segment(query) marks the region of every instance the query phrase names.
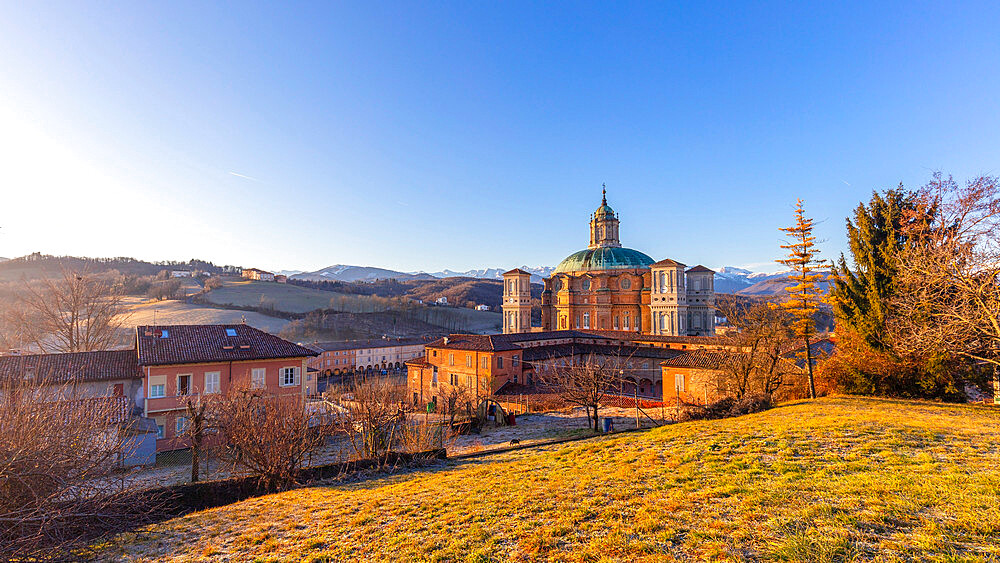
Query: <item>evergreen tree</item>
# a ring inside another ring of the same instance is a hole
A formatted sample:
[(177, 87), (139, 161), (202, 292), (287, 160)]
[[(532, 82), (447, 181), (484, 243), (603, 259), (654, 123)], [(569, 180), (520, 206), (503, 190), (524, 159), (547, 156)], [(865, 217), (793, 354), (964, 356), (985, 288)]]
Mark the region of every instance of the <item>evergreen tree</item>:
[(789, 299), (781, 304), (794, 318), (793, 328), (796, 334), (804, 340), (810, 398), (816, 398), (813, 364), (809, 339), (815, 334), (815, 315), (823, 298), (822, 291), (817, 284), (825, 275), (819, 271), (825, 265), (825, 261), (817, 257), (820, 251), (815, 246), (816, 240), (812, 233), (814, 225), (814, 220), (805, 216), (802, 198), (798, 199), (795, 211), (795, 226), (779, 229), (786, 233), (789, 243), (780, 247), (789, 251), (788, 258), (776, 261), (790, 268), (792, 272), (787, 279), (794, 285), (785, 289), (790, 293)]
[(906, 237), (904, 233), (907, 217), (915, 211), (914, 203), (915, 193), (905, 190), (901, 183), (898, 189), (887, 190), (884, 195), (874, 192), (867, 207), (862, 201), (855, 210), (853, 223), (849, 217), (846, 222), (850, 251), (855, 270), (850, 269), (843, 253), (833, 269), (831, 300), (838, 327), (856, 332), (868, 346), (879, 352), (890, 351), (885, 338), (889, 303), (894, 292), (898, 270), (898, 252), (905, 246)]

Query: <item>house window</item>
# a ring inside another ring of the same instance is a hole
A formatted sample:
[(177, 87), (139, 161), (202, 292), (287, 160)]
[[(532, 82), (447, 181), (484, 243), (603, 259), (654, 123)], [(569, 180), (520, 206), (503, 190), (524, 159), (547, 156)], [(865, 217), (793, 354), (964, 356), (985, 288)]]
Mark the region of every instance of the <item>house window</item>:
[(433, 369), (431, 382), (432, 386), (437, 386), (438, 384), (438, 367), (434, 365)]
[(503, 358), (502, 356), (498, 356), (497, 359), (497, 368), (499, 369), (503, 369)]
[(519, 355), (513, 355), (512, 358), (512, 367), (517, 367), (519, 364)]
[(614, 330), (618, 330), (619, 328), (619, 317), (614, 315), (613, 320), (613, 326)]
[(175, 427), (175, 435), (179, 436), (185, 433), (188, 427), (188, 421), (187, 417), (181, 416), (176, 418)]
[(281, 369), (280, 374), (280, 381), (282, 386), (294, 386), (300, 384), (299, 376), (300, 368), (296, 367), (286, 367)]
[(251, 387), (255, 389), (261, 389), (265, 388), (266, 384), (266, 368), (253, 368), (251, 371)]
[(458, 384), (458, 376), (455, 374), (450, 374), (449, 377), (449, 383), (454, 386)]
[(472, 356), (470, 353), (466, 358), (466, 366), (468, 367), (472, 367), (472, 363), (473, 361)]
[(581, 326), (580, 321), (580, 317), (578, 314), (575, 319), (575, 328), (579, 329)]
[(183, 375), (177, 375), (177, 396), (185, 396), (191, 393), (191, 374), (185, 374)]
[(205, 375), (205, 381), (204, 392), (207, 394), (219, 393), (220, 389), (220, 372), (207, 372)]
[(158, 384), (156, 385), (150, 385), (149, 390), (149, 398), (161, 398), (165, 397), (165, 384)]
[(584, 313), (583, 316), (583, 328), (590, 328), (590, 314), (588, 313)]
[(675, 376), (675, 389), (678, 393), (685, 391), (685, 377), (683, 373), (676, 373)]
[(623, 320), (623, 326), (624, 330), (629, 330), (630, 328), (630, 318), (629, 313), (625, 313)]
[(473, 376), (466, 376), (466, 385), (469, 389), (473, 389), (474, 387), (474, 380)]
[(165, 436), (165, 428), (163, 424), (157, 424), (156, 427), (156, 438), (159, 439), (163, 439)]
[(449, 357), (449, 364), (450, 366), (454, 366), (455, 364), (454, 354), (450, 352)]
[(237, 335), (236, 330), (233, 328), (227, 328), (225, 331), (227, 336), (230, 337), (236, 337)]
[(484, 356), (481, 360), (481, 367), (484, 369), (488, 369), (489, 365), (489, 358)]

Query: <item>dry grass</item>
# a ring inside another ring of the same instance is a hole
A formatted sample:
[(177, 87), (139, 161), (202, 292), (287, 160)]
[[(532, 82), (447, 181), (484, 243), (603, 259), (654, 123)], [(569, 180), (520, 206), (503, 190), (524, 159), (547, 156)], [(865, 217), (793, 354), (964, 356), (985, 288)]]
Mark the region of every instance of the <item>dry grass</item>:
[(103, 556), (134, 560), (276, 560), (583, 561), (758, 560), (980, 560), (1000, 557), (1000, 505), (1000, 412), (992, 408), (853, 398), (833, 398), (786, 405), (764, 413), (726, 420), (683, 423), (646, 432), (485, 457), (357, 483), (304, 489), (264, 497), (175, 519), (155, 527), (149, 536), (129, 536), (125, 547), (108, 548)]
[(130, 327), (142, 325), (161, 324), (238, 324), (245, 318), (247, 323), (253, 327), (273, 333), (277, 333), (289, 323), (287, 320), (247, 311), (224, 309), (187, 303), (183, 301), (175, 300), (152, 301), (144, 299), (132, 298), (129, 302), (129, 316), (126, 324)]

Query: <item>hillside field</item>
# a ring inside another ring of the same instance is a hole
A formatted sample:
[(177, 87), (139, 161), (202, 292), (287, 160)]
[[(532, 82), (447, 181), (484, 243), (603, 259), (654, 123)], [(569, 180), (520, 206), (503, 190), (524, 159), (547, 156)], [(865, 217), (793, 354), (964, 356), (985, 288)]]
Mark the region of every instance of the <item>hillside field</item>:
[(290, 322), (286, 320), (254, 312), (217, 308), (189, 303), (177, 300), (152, 301), (144, 299), (130, 298), (129, 310), (126, 327), (157, 324), (163, 325), (176, 324), (239, 324), (245, 317), (247, 325), (276, 334)]
[(124, 546), (108, 546), (101, 556), (132, 561), (280, 561), (415, 560), (446, 561), (559, 561), (788, 560), (980, 560), (1000, 557), (1000, 505), (1000, 410), (988, 407), (856, 398), (830, 398), (784, 405), (763, 413), (725, 420), (680, 423), (652, 430), (465, 460), (454, 460), (412, 471), (355, 482), (305, 488), (259, 498), (178, 518), (122, 538)]

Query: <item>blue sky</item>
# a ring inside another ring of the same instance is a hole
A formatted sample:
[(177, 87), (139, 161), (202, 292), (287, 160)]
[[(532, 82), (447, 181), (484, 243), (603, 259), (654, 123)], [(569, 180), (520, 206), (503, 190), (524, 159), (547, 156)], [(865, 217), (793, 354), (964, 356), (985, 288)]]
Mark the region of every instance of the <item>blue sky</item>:
[(587, 244), (587, 220), (607, 182), (610, 204), (621, 214), (623, 243), (658, 258), (773, 272), (781, 241), (779, 227), (790, 225), (795, 198), (804, 198), (828, 258), (845, 249), (844, 218), (874, 189), (925, 184), (934, 169), (965, 179), (979, 173), (1000, 174), (1000, 11), (997, 4), (864, 2), (836, 4), (512, 3), (51, 3), (0, 1), (0, 256), (45, 253), (99, 256), (128, 255), (151, 260), (199, 258), (249, 267), (314, 269), (339, 262), (404, 270), (551, 265)]

